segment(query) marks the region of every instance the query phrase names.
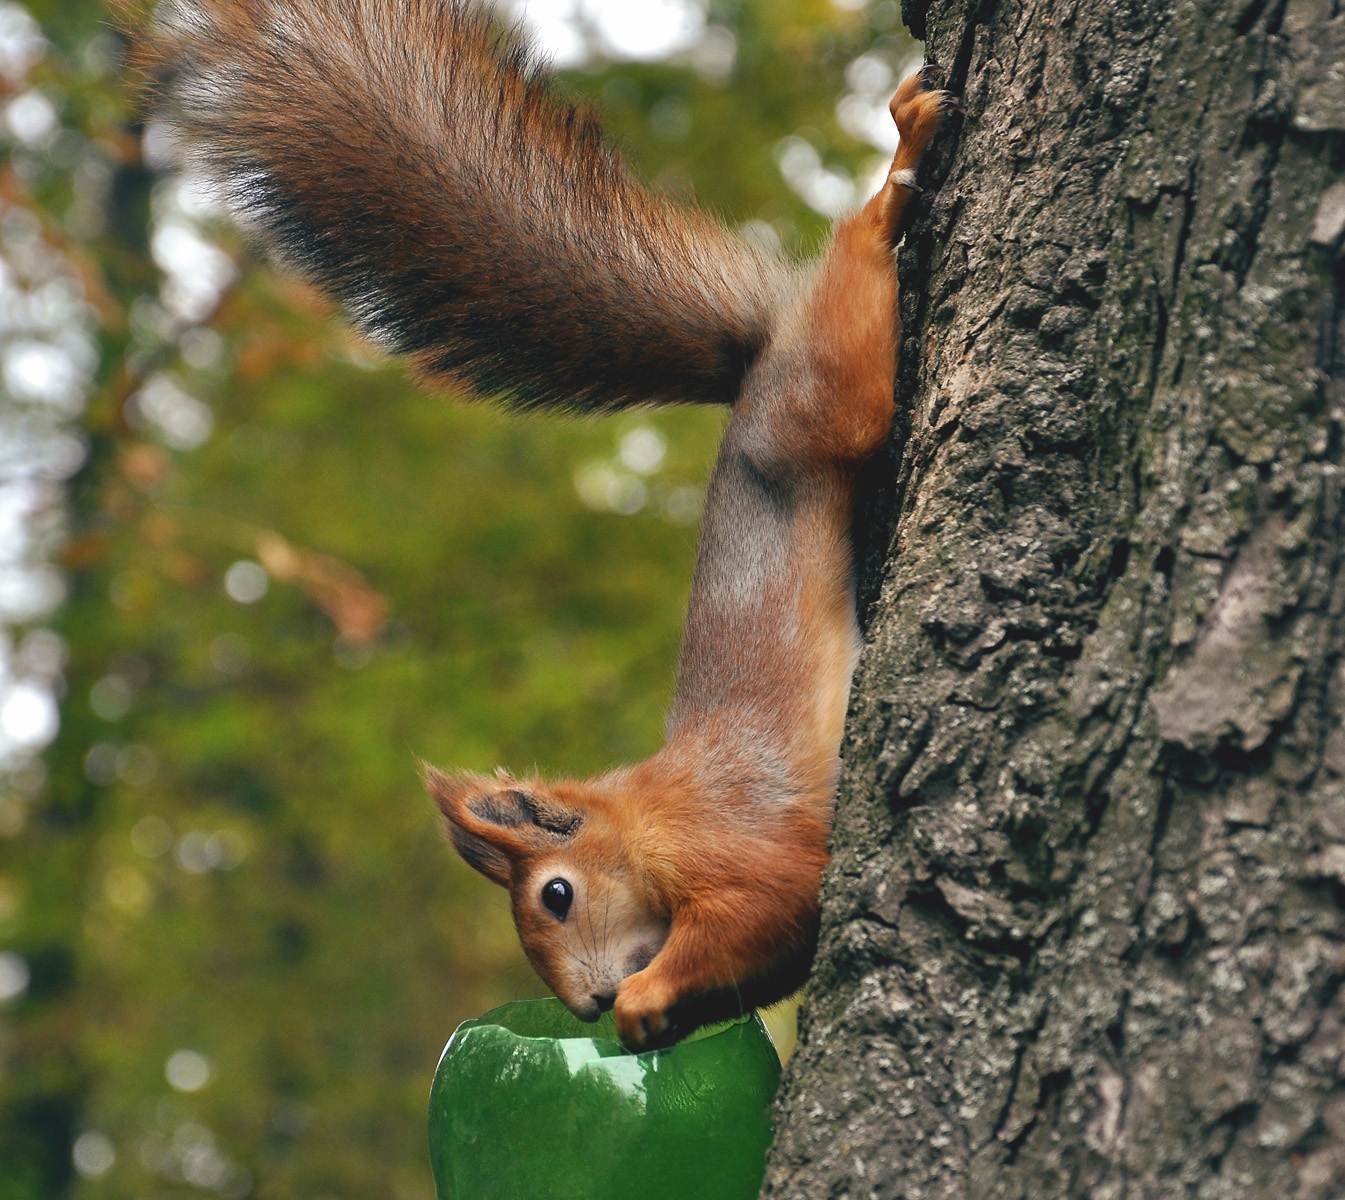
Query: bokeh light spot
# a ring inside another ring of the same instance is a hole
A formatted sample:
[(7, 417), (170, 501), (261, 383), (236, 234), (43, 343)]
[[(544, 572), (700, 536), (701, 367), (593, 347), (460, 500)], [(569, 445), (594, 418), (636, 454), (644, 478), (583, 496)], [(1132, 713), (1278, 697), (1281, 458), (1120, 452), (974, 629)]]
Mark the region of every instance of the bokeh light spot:
[(24, 958), (13, 951), (0, 952), (0, 1002), (12, 1001), (22, 995), (28, 988), (31, 978), (29, 967)]
[(200, 1090), (208, 1084), (212, 1076), (211, 1066), (205, 1056), (192, 1049), (180, 1049), (170, 1056), (165, 1065), (165, 1076), (169, 1084), (176, 1090), (186, 1093), (192, 1093)]
[(244, 604), (254, 604), (265, 596), (269, 588), (269, 577), (265, 569), (259, 564), (250, 560), (241, 560), (232, 564), (225, 573), (224, 582), (226, 593), (237, 602)]
[(72, 1152), (73, 1165), (80, 1176), (86, 1179), (95, 1180), (104, 1177), (115, 1165), (117, 1156), (114, 1144), (106, 1134), (96, 1131), (89, 1131), (80, 1135), (74, 1144)]
[(59, 729), (59, 713), (56, 701), (48, 689), (36, 683), (23, 682), (12, 686), (0, 701), (0, 732), (9, 739), (22, 745), (35, 748), (45, 746), (53, 740)]

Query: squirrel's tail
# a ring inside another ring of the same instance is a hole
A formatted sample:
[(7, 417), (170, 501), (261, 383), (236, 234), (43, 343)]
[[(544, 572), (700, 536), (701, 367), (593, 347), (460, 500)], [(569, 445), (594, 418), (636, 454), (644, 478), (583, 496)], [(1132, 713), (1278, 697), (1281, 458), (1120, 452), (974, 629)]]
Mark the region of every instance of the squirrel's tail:
[(165, 0), (141, 47), (160, 89), (162, 115), (175, 127), (188, 155), (273, 249), (345, 304), (363, 330), (393, 352), (411, 356), (425, 372), (522, 405), (606, 410), (648, 401), (732, 402), (746, 368), (765, 342), (787, 272), (702, 215), (678, 210), (639, 187), (603, 139), (595, 115), (556, 96), (517, 34), (499, 30), (478, 0)]

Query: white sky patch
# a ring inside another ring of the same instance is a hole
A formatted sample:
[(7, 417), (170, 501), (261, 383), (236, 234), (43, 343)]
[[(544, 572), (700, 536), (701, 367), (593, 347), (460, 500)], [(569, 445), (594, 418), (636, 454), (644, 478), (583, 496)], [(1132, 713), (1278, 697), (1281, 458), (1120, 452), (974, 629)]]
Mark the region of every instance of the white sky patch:
[(591, 12), (605, 49), (610, 50), (614, 57), (637, 60), (654, 61), (688, 49), (697, 41), (704, 27), (704, 12), (699, 6), (683, 0), (648, 0), (638, 5), (626, 0), (586, 0), (586, 6)]
[(211, 408), (189, 393), (168, 375), (159, 373), (152, 376), (128, 403), (127, 415), (132, 424), (152, 426), (172, 449), (189, 452), (203, 444), (213, 431), (214, 419)]
[[(8, 568), (0, 567), (0, 618), (20, 623), (48, 616), (64, 601), (66, 593), (62, 577), (54, 567), (42, 565)], [(4, 765), (4, 754), (0, 752), (0, 766)]]
[(167, 276), (161, 289), (161, 296), (165, 309), (185, 322), (193, 324), (206, 320), (214, 311), (228, 287), (237, 279), (238, 270), (230, 256), (204, 237), (194, 225), (185, 220), (170, 218), (158, 224), (151, 238), (151, 251), (155, 262)]
[[(65, 598), (64, 578), (52, 562), (66, 535), (64, 482), (82, 466), (87, 452), (84, 436), (73, 423), (82, 412), (99, 357), (94, 315), (80, 284), (58, 248), (46, 239), (42, 218), (19, 204), (0, 202), (0, 779), (8, 792), (1, 823), (11, 836), (23, 822), (16, 795), (35, 795), (45, 774), (37, 755), (56, 735), (61, 721), (57, 699), (64, 686), (65, 644), (52, 631), (30, 628), (15, 651), (8, 627), (45, 619)], [(27, 147), (46, 147), (61, 135), (60, 113), (49, 96), (27, 84), (28, 71), (45, 55), (48, 46), (36, 20), (20, 4), (0, 0), (0, 79), (9, 98), (0, 107), (0, 133)], [(19, 955), (0, 952), (0, 999), (12, 999), (28, 988), (28, 966)]]
[[(183, 326), (198, 326), (212, 315), (226, 291), (238, 278), (238, 269), (231, 257), (202, 232), (201, 223), (227, 215), (219, 192), (200, 176), (187, 173), (164, 180), (154, 189), (151, 255), (165, 276), (159, 292), (162, 305), (179, 325), (162, 330), (165, 339), (180, 336)], [(153, 143), (164, 140), (168, 132), (152, 125), (145, 135), (146, 159), (166, 168), (173, 164), (171, 145), (159, 146)]]
[(17, 745), (37, 749), (45, 746), (53, 740), (59, 728), (59, 714), (56, 702), (50, 690), (36, 683), (22, 682), (9, 687), (0, 693), (0, 734)]
[[(42, 559), (48, 547), (63, 532), (63, 492), (55, 483), (30, 474), (15, 472), (6, 483), (0, 474), (0, 621), (22, 622), (45, 616), (65, 598), (64, 586), (59, 573)], [(4, 756), (0, 753), (0, 768), (4, 765)], [(0, 687), (5, 681), (0, 674)]]
[(0, 412), (0, 480), (30, 478), (62, 481), (75, 473), (84, 462), (87, 452), (84, 441), (78, 434), (64, 431), (41, 431), (34, 428), (32, 422)]
[(775, 158), (781, 174), (788, 186), (818, 213), (833, 219), (845, 214), (854, 207), (857, 194), (855, 183), (844, 170), (825, 167), (817, 148), (803, 138), (792, 135), (781, 140), (776, 147)]
[(694, 48), (705, 29), (705, 10), (693, 0), (586, 0), (515, 0), (507, 6), (514, 16), (520, 17), (544, 54), (559, 67), (572, 67), (587, 61), (591, 48), (612, 59), (638, 61), (658, 61)]
[[(48, 616), (64, 601), (66, 594), (64, 582), (58, 571), (49, 565), (42, 565), (8, 568), (0, 567), (0, 618), (21, 623)], [(0, 753), (0, 766), (4, 765), (4, 756)]]
[(33, 539), (30, 533), (29, 524), (38, 500), (32, 481), (20, 480), (7, 484), (0, 484), (0, 563), (11, 564), (24, 561), (30, 553)]
[(47, 43), (36, 20), (21, 6), (13, 3), (0, 3), (0, 74), (12, 84), (20, 82), (28, 72), (45, 54)]
[(27, 990), (30, 980), (30, 972), (26, 961), (18, 954), (11, 951), (0, 952), (0, 1002), (10, 1001), (20, 996)]
[(16, 97), (5, 107), (4, 116), (5, 124), (11, 134), (26, 146), (39, 147), (47, 143), (58, 128), (58, 118), (54, 106), (40, 91), (31, 90)]
[(3, 353), (3, 382), (8, 391), (18, 400), (48, 404), (65, 415), (76, 416), (82, 411), (88, 375), (70, 346), (46, 341), (22, 339), (10, 343)]
[(840, 126), (858, 140), (867, 142), (880, 152), (891, 156), (899, 144), (899, 137), (888, 106), (896, 85), (895, 72), (885, 60), (874, 54), (865, 54), (853, 61), (846, 71), (847, 93), (837, 102), (836, 113)]
[(737, 54), (737, 36), (728, 28), (718, 25), (709, 25), (690, 52), (691, 64), (699, 76), (712, 83), (723, 83), (729, 79), (736, 64)]

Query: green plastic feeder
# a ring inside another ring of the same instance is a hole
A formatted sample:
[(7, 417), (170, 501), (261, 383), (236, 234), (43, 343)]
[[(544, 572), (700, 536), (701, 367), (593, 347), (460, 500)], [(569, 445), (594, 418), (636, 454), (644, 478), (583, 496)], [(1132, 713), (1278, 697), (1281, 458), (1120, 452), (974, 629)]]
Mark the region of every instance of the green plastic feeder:
[(432, 1086), (429, 1125), (431, 1156), (439, 1200), (753, 1200), (759, 1192), (772, 1133), (771, 1106), (780, 1075), (779, 1059), (759, 1016), (702, 1030), (670, 1049), (632, 1055), (617, 1042), (610, 1014), (594, 1025), (582, 1024), (554, 999), (510, 1003), (458, 1027), (444, 1051)]

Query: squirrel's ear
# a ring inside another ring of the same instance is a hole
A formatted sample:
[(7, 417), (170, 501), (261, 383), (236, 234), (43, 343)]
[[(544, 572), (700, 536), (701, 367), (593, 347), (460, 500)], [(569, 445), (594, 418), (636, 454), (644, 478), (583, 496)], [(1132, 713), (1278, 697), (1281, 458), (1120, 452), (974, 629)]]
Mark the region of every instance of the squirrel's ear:
[(512, 875), (510, 863), (525, 850), (510, 828), (478, 816), (474, 810), (489, 799), (495, 785), (494, 781), (478, 776), (463, 774), (450, 775), (422, 762), (420, 775), (427, 790), (446, 819), (448, 832), (454, 848), (467, 864), (501, 886), (509, 887)]
[(455, 849), (470, 866), (504, 887), (511, 884), (513, 863), (572, 835), (583, 821), (582, 814), (530, 793), (509, 777), (492, 779), (472, 774), (448, 774), (424, 763), (420, 769), (425, 786), (447, 820), (450, 837)]

